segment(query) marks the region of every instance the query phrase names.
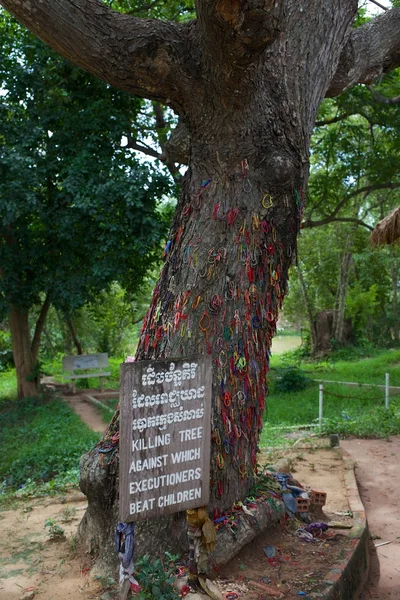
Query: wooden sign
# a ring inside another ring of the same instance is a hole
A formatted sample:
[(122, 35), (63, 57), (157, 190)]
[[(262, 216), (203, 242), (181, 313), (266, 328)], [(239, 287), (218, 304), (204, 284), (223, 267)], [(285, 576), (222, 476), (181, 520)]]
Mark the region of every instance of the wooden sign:
[(188, 509), (207, 505), (209, 501), (210, 440), (212, 365), (210, 356), (181, 360), (146, 361), (122, 364), (121, 370), (120, 415), (120, 520), (126, 522), (157, 517)]

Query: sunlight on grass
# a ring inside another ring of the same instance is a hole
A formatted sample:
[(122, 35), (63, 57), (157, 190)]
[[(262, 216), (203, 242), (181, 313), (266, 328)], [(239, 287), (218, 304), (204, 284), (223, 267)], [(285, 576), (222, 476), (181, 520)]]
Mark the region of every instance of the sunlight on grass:
[(0, 402), (6, 400), (12, 400), (16, 398), (17, 385), (15, 369), (6, 372), (0, 373)]

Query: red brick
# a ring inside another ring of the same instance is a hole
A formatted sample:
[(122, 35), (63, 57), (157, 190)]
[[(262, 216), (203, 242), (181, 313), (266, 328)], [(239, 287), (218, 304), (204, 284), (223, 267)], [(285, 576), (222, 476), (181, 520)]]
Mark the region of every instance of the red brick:
[(307, 498), (298, 497), (296, 498), (297, 508), (297, 512), (308, 512), (310, 507), (310, 500)]
[(315, 491), (317, 490), (312, 490), (310, 496), (310, 503), (313, 505), (324, 506), (326, 503), (327, 494), (325, 492)]

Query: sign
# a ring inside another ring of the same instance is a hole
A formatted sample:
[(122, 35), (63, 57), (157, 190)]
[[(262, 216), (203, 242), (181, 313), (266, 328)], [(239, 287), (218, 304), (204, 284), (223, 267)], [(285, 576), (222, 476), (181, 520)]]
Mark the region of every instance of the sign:
[(98, 368), (99, 366), (97, 357), (94, 355), (82, 355), (73, 358), (73, 368), (76, 369), (91, 369)]
[(146, 361), (131, 363), (124, 363), (121, 367), (120, 418), (120, 520), (126, 522), (152, 518), (209, 504), (210, 443), (212, 366), (211, 356), (187, 360)]

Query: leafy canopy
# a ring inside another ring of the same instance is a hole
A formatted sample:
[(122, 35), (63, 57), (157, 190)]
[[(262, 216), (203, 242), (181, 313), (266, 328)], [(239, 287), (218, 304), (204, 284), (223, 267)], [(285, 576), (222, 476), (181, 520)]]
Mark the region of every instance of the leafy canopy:
[(54, 53), (1, 10), (0, 15), (0, 48), (2, 58), (0, 69), (0, 314), (6, 314), (11, 304), (27, 308), (38, 302), (41, 293), (49, 293), (52, 303), (63, 310), (71, 311), (93, 297), (113, 281), (119, 281), (130, 291), (136, 291), (148, 269), (160, 256), (159, 243), (168, 226), (160, 201), (169, 188), (168, 179), (136, 159), (130, 150), (120, 145), (141, 105), (139, 100), (112, 88), (94, 77), (76, 68)]

